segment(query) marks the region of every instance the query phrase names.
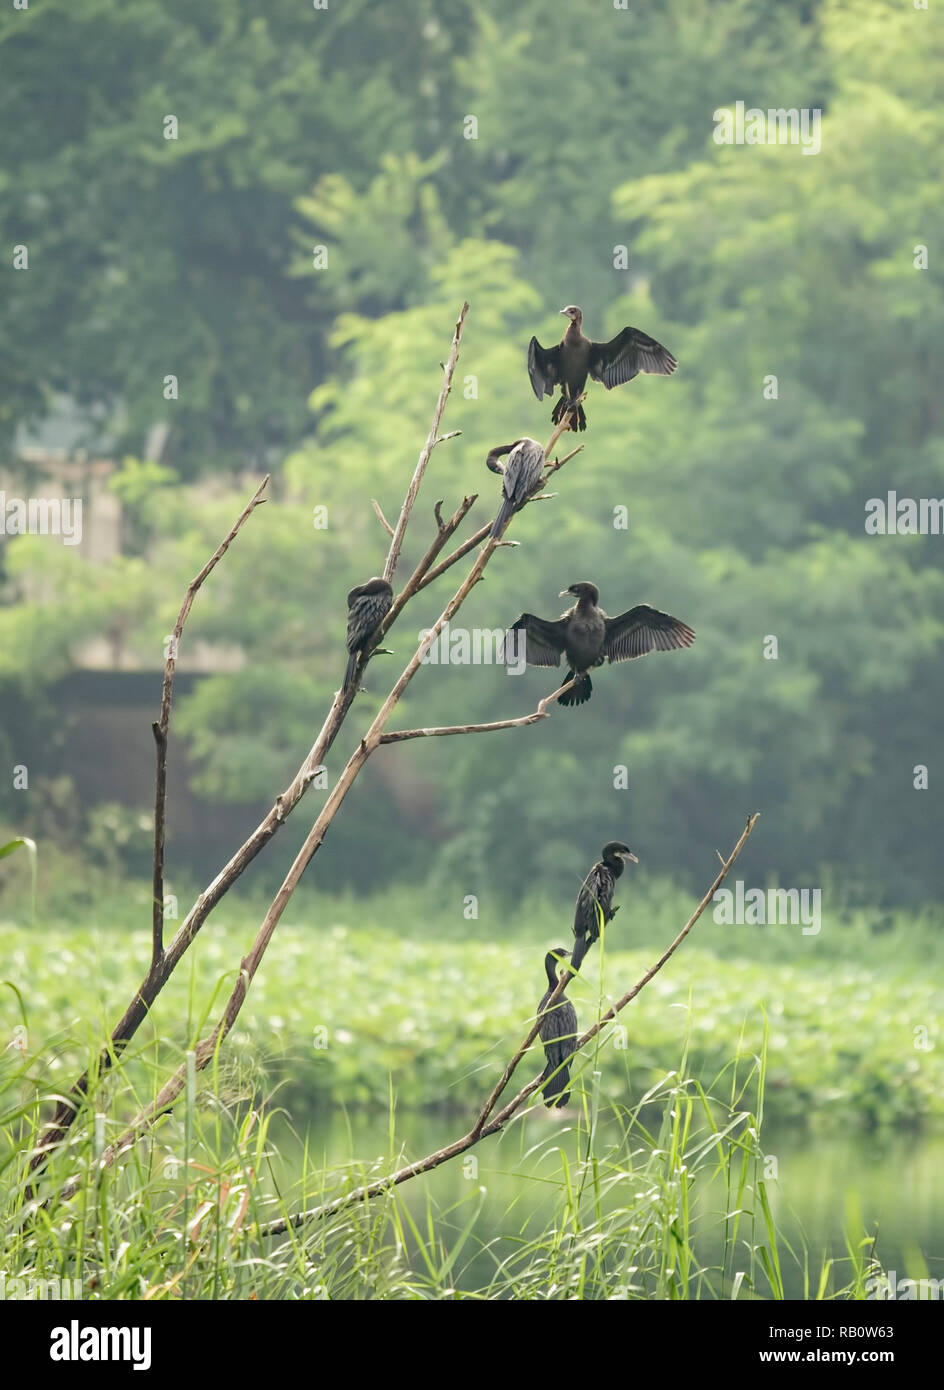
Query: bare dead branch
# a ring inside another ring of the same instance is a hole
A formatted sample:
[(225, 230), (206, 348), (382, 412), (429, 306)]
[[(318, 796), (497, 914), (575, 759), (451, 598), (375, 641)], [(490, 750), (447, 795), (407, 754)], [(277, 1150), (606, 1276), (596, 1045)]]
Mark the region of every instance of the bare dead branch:
[[(361, 1186), (323, 1205), (260, 1224), (260, 1236), (273, 1236), (331, 1216), (349, 1206), (362, 1204), (421, 1174), (430, 1171), (471, 1148), (483, 1139), (499, 1132), (527, 1099), (541, 1085), (542, 1075), (531, 1080), (497, 1115), (490, 1113), (516, 1067), (538, 1034), (543, 1014), (536, 1017), (523, 1042), (517, 1049), (470, 1131), (459, 1139), (386, 1177)], [(755, 814), (748, 818), (746, 826), (720, 871), (683, 928), (655, 964), (589, 1029), (576, 1040), (574, 1056), (644, 988), (676, 951), (693, 928), (739, 855), (758, 818)], [(572, 976), (566, 971), (543, 1013), (552, 1007)]]
[(427, 439), (420, 453), (415, 470), (405, 497), (392, 539), (382, 577), (391, 582), (395, 573), (401, 550), (405, 533), (433, 448), (446, 437), (454, 437), (457, 431), (448, 436), (439, 436), (439, 428), (442, 416), (451, 388), (454, 371), (459, 351), (463, 328), (469, 306), (466, 301), (461, 308), (456, 323), (449, 357), (443, 368), (443, 381)]
[(488, 723), (433, 727), (417, 729), (393, 731), (382, 735), (379, 741), (381, 745), (401, 742), (419, 738), (437, 737), (498, 731), (513, 728), (525, 727), (544, 719), (550, 717), (549, 705), (569, 686), (570, 681), (541, 700), (535, 710), (528, 715)]
[(438, 578), (489, 536), (491, 529), (490, 521), (470, 537), (443, 561), (428, 572), (416, 586), (417, 591), (421, 590)]
[(171, 636), (165, 661), (159, 717), (152, 725), (156, 748), (156, 777), (152, 895), (152, 944), (151, 971), (158, 970), (163, 953), (163, 917), (167, 744), (174, 680), (180, 637), (197, 592), (227, 550), (242, 526), (257, 506), (266, 500), (262, 496), (271, 476), (267, 474), (224, 539), (188, 586)]
[(583, 450), (584, 446), (579, 444), (561, 459), (550, 462), (544, 474), (544, 483), (546, 484), (548, 478), (555, 472), (564, 466), (570, 459)]
[[(576, 1041), (575, 1051), (585, 1046), (607, 1022), (612, 1020), (662, 968), (683, 942), (710, 902), (740, 853), (756, 822), (759, 812), (748, 818), (745, 828), (712, 884), (682, 929), (660, 958), (623, 997)], [(484, 1107), (472, 1131), (481, 1128), (520, 1060), (540, 1029), (540, 1017), (535, 1023)], [(564, 975), (548, 1002), (547, 1009), (555, 1004), (572, 976), (568, 970)], [(520, 1095), (522, 1099), (533, 1090), (532, 1086)]]
[[(153, 959), (142, 981), (93, 1066), (86, 1069), (59, 1099), (29, 1164), (32, 1174), (43, 1167), (51, 1151), (65, 1138), (93, 1079), (108, 1070), (146, 1018), (148, 1011), (215, 906), (284, 823), (310, 785), (318, 767), (322, 765), (346, 717), (356, 693), (355, 687), (337, 691), (318, 738), (287, 789), (276, 797), (272, 808), (207, 888), (203, 890), (178, 929), (169, 947)], [(460, 310), (442, 383), (426, 445), (420, 456), (398, 521), (399, 540), (393, 536), (386, 566), (395, 565), (406, 527), (433, 446), (460, 433), (438, 434), (443, 409), (450, 389), (468, 306), (466, 302)], [(198, 578), (198, 587), (230, 543), (231, 535)], [(163, 872), (161, 859), (160, 894), (155, 891), (155, 903), (163, 904)], [(182, 613), (184, 621), (194, 595), (188, 593)], [(474, 496), (460, 511), (456, 526), (475, 500)], [(152, 934), (156, 940), (157, 929), (152, 915)], [(163, 941), (163, 917), (161, 911), (160, 932)], [(439, 548), (450, 535), (448, 527)], [(154, 889), (158, 887), (156, 871)]]
[[(108, 1067), (142, 1022), (148, 1010), (215, 905), (281, 825), (305, 791), (334, 740), (354, 698), (355, 688), (337, 692), (319, 737), (289, 788), (278, 797), (268, 815), (208, 888), (199, 897), (155, 969), (150, 970), (99, 1059), (98, 1072)], [(269, 908), (222, 1015), (212, 1033), (197, 1043), (197, 1069), (206, 1065), (235, 1022), (253, 978), (286, 905), (362, 766), (381, 741), (385, 724), (419, 666), (427, 645), (424, 640), (382, 705), (367, 734), (352, 755)], [(384, 570), (389, 577), (395, 570), (406, 529), (433, 447), (458, 433), (438, 435), (439, 424), (451, 386), (468, 304), (463, 305), (457, 320), (451, 348), (426, 444), (421, 452), (394, 531)], [(427, 639), (434, 639), (461, 605), (501, 542), (490, 539), (488, 526), (437, 569), (440, 574), (482, 539), (488, 537), (465, 581), (447, 605)], [(183, 1067), (169, 1079), (153, 1102), (141, 1111), (118, 1142), (106, 1150), (101, 1160), (106, 1166), (173, 1103), (186, 1081)], [(30, 1167), (42, 1166), (50, 1150), (63, 1138), (78, 1112), (78, 1102), (87, 1092), (91, 1071), (87, 1071), (58, 1105), (51, 1124), (44, 1133)], [(399, 614), (407, 598), (428, 582), (433, 571), (423, 574), (476, 499), (465, 498), (450, 522), (438, 527), (436, 536), (394, 607)], [(549, 452), (567, 424), (566, 420), (555, 430), (545, 452)], [(521, 721), (526, 724), (544, 716), (535, 712)], [(392, 609), (383, 630), (387, 630), (396, 615)]]
[(371, 505), (376, 515), (387, 532), (392, 537), (394, 534), (394, 529), (387, 520), (377, 500), (372, 498)]
[(466, 515), (478, 498), (478, 494), (470, 494), (464, 498), (454, 513), (445, 523), (441, 523), (430, 545), (401, 592), (395, 599), (390, 611), (380, 629), (377, 639), (378, 643), (393, 624), (408, 601), (427, 582), (424, 578), (432, 563), (458, 528)]

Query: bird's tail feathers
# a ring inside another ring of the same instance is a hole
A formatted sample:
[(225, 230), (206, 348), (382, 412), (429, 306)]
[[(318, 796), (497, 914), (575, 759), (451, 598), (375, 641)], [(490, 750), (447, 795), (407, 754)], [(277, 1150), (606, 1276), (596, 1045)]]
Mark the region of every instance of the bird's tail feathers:
[(560, 705), (569, 707), (578, 706), (588, 701), (591, 697), (593, 687), (590, 676), (586, 673), (578, 677), (571, 669), (568, 673), (569, 679), (568, 688), (559, 696), (557, 701)]
[(557, 402), (552, 413), (552, 423), (556, 425), (561, 423), (568, 412), (573, 411), (569, 427), (571, 431), (585, 431), (587, 426), (586, 415), (582, 404), (578, 403), (574, 406), (567, 398), (562, 395)]
[(578, 935), (575, 940), (575, 945), (571, 955), (571, 961), (568, 968), (574, 973), (578, 972), (581, 964), (586, 954), (590, 944), (584, 935)]
[(548, 1062), (542, 1076), (544, 1098), (547, 1108), (555, 1107), (562, 1108), (567, 1105), (570, 1098), (570, 1093), (567, 1089), (570, 1084), (570, 1069), (569, 1064), (562, 1065), (553, 1076), (549, 1075), (554, 1069), (552, 1063)]
[(516, 509), (514, 504), (509, 498), (504, 497), (491, 529), (491, 537), (495, 539), (499, 538), (511, 517)]
[(357, 664), (359, 653), (356, 651), (349, 655), (344, 681), (343, 688), (345, 690), (349, 689), (355, 682)]

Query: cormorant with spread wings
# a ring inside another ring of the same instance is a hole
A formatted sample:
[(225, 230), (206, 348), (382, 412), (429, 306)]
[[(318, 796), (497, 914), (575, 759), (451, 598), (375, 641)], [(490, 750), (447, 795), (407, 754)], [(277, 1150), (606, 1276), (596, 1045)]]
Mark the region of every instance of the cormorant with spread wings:
[(669, 376), (677, 369), (677, 360), (661, 343), (635, 327), (626, 327), (609, 342), (595, 342), (585, 337), (582, 331), (582, 309), (571, 304), (559, 312), (571, 320), (560, 343), (549, 349), (542, 347), (533, 336), (528, 349), (528, 368), (532, 387), (538, 400), (553, 394), (557, 386), (561, 386), (561, 395), (552, 413), (553, 424), (559, 424), (568, 412), (573, 412), (569, 429), (586, 430), (586, 415), (579, 400), (588, 377), (603, 384), (608, 390), (630, 381), (640, 373)]
[(682, 621), (648, 605), (640, 604), (615, 617), (609, 617), (599, 606), (599, 590), (594, 583), (583, 581), (570, 585), (559, 597), (573, 595), (578, 601), (557, 620), (546, 620), (529, 613), (523, 613), (504, 637), (503, 661), (512, 666), (521, 655), (520, 642), (524, 642), (524, 657), (527, 664), (538, 666), (558, 666), (563, 655), (570, 666), (568, 687), (558, 698), (558, 703), (565, 706), (581, 705), (591, 698), (592, 685), (588, 671), (607, 662), (617, 662), (637, 658), (651, 651), (665, 651), (689, 647), (694, 640), (695, 632)]

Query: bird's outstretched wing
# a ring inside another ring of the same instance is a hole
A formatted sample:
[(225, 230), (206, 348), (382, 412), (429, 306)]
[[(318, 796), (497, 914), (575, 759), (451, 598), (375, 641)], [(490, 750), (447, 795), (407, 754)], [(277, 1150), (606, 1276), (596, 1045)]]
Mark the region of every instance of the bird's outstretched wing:
[(690, 647), (696, 635), (688, 625), (674, 617), (644, 604), (638, 605), (618, 616), (606, 618), (606, 633), (604, 641), (604, 653), (611, 663), (641, 657), (652, 650), (663, 651)]
[(630, 381), (640, 373), (671, 375), (677, 368), (677, 360), (661, 343), (634, 327), (627, 327), (607, 343), (592, 342), (589, 357), (589, 373), (592, 379), (601, 382), (608, 390)]
[(524, 633), (525, 659), (528, 664), (536, 666), (559, 666), (566, 639), (566, 623), (564, 619), (552, 621), (542, 619), (526, 612), (513, 625), (505, 635), (501, 659), (506, 664), (514, 664), (520, 650), (516, 644), (522, 639), (512, 634)]
[(546, 350), (538, 342), (535, 336), (531, 338), (528, 351), (528, 369), (533, 390), (538, 400), (553, 394), (555, 387), (561, 382), (560, 367), (560, 344)]

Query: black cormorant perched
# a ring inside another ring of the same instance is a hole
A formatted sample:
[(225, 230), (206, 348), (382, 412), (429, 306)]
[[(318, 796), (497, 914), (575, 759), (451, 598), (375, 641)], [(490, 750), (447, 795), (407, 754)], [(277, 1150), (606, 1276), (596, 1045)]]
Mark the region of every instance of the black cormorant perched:
[(346, 644), (349, 657), (342, 689), (346, 690), (354, 684), (358, 660), (361, 653), (367, 649), (377, 629), (390, 610), (393, 600), (392, 586), (386, 579), (374, 577), (362, 585), (354, 588), (348, 594), (348, 619)]
[(577, 602), (557, 620), (545, 620), (528, 613), (522, 614), (505, 637), (505, 662), (512, 665), (517, 652), (509, 639), (512, 632), (524, 632), (526, 663), (538, 666), (558, 666), (563, 654), (570, 665), (570, 686), (558, 698), (558, 703), (565, 706), (580, 705), (591, 698), (592, 684), (588, 671), (608, 661), (617, 662), (643, 656), (652, 650), (663, 651), (689, 647), (695, 639), (694, 631), (682, 621), (645, 604), (638, 605), (615, 617), (608, 617), (598, 605), (599, 591), (595, 584), (586, 581), (573, 584), (559, 596), (575, 595)]
[[(539, 1035), (544, 1046), (546, 1065), (541, 1077), (546, 1107), (565, 1107), (570, 1097), (568, 1088), (570, 1081), (569, 1059), (573, 1055), (578, 1031), (578, 1020), (573, 1004), (562, 996), (545, 1018), (541, 1020)], [(544, 956), (548, 987), (538, 1007), (538, 1015), (542, 1014), (558, 983), (557, 960), (567, 961), (568, 953), (561, 947)]]
[(528, 368), (532, 386), (538, 401), (553, 393), (558, 384), (563, 389), (552, 414), (552, 423), (559, 424), (569, 410), (574, 410), (576, 418), (571, 420), (570, 430), (586, 430), (586, 417), (582, 405), (578, 404), (588, 376), (604, 385), (608, 390), (630, 381), (641, 372), (669, 376), (677, 369), (677, 360), (662, 344), (636, 328), (626, 327), (609, 342), (596, 342), (584, 337), (582, 330), (582, 309), (571, 304), (559, 312), (571, 320), (560, 344), (548, 349), (543, 348), (533, 336), (528, 349)]
[(600, 860), (592, 866), (579, 892), (575, 910), (574, 931), (576, 942), (572, 955), (571, 971), (577, 972), (591, 944), (598, 940), (601, 930), (601, 913), (603, 925), (611, 921), (617, 910), (612, 903), (616, 880), (622, 875), (625, 859), (638, 863), (636, 856), (622, 842), (609, 842), (602, 851)]
[[(508, 445), (495, 447), (487, 454), (486, 465), (490, 470), (502, 476), (503, 499), (491, 530), (491, 536), (497, 539), (502, 533), (510, 518), (540, 486), (545, 462), (543, 447), (535, 440), (526, 436)], [(504, 455), (511, 455), (503, 467), (497, 460)]]

